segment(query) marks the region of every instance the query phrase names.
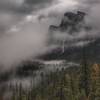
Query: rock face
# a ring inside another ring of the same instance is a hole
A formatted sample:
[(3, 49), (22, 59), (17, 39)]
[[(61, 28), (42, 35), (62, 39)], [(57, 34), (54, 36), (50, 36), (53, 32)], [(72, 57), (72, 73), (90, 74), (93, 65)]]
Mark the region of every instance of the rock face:
[(71, 34), (75, 32), (79, 32), (82, 28), (87, 29), (88, 29), (85, 25), (84, 19), (86, 15), (84, 12), (78, 11), (76, 12), (78, 13), (67, 12), (64, 14), (64, 18), (62, 20), (60, 25), (58, 26), (51, 25), (49, 29), (51, 31), (58, 31), (56, 30), (61, 31), (66, 31)]
[(87, 31), (85, 32), (89, 32), (92, 28), (86, 24), (85, 20), (86, 14), (86, 13), (79, 11), (75, 12), (77, 13), (70, 12), (66, 12), (64, 15), (63, 19), (61, 21), (60, 25), (56, 26), (54, 25), (50, 25), (49, 30), (50, 33), (49, 34), (50, 39), (49, 40), (49, 44), (57, 44), (55, 45), (59, 44), (62, 45), (63, 41), (62, 41), (63, 39), (66, 43), (70, 41), (67, 41), (66, 36), (66, 34), (71, 35), (69, 36), (80, 33), (82, 30)]
[(68, 12), (64, 14), (64, 18), (61, 23), (60, 26), (61, 30), (64, 31), (68, 30), (69, 28), (69, 33), (77, 32), (83, 27), (84, 19), (84, 18), (86, 14), (83, 12), (78, 11), (77, 14), (70, 12)]

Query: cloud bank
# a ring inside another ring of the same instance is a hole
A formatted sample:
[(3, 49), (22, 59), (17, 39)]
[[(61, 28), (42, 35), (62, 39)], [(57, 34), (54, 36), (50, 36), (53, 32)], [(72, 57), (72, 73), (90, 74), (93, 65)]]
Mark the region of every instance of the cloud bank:
[[(11, 68), (11, 65), (18, 63), (24, 60), (30, 59), (31, 57), (34, 58), (39, 55), (44, 53), (45, 52), (49, 49), (50, 49), (48, 45), (47, 47), (48, 35), (48, 31), (49, 25), (54, 24), (58, 24), (60, 20), (62, 15), (61, 14), (63, 10), (64, 10), (70, 6), (74, 6), (75, 2), (66, 2), (67, 7), (66, 5), (65, 7), (65, 2), (60, 1), (56, 0), (22, 0), (0, 0), (1, 9), (0, 10), (0, 23), (3, 23), (1, 24), (0, 25), (0, 59), (1, 69), (6, 69)], [(59, 9), (58, 11), (56, 10)], [(61, 9), (62, 7), (62, 10)]]
[[(61, 21), (63, 14), (67, 11), (75, 11), (80, 10), (84, 11), (88, 14), (85, 20), (86, 20), (87, 24), (92, 25), (93, 29), (91, 33), (89, 33), (89, 35), (90, 37), (92, 33), (94, 37), (95, 36), (98, 36), (100, 28), (100, 13), (99, 15), (100, 4), (99, 0), (0, 0), (0, 64), (4, 64), (3, 65), (5, 69), (10, 68), (7, 66), (10, 66), (15, 63), (28, 59), (32, 57), (34, 58), (40, 54), (44, 53), (45, 52), (51, 48), (47, 45), (48, 37), (49, 39), (48, 31), (49, 25), (59, 25), (59, 24)], [(78, 34), (79, 35), (74, 36), (70, 36), (66, 35), (67, 36), (66, 38), (72, 37), (71, 38), (75, 37), (76, 39), (80, 37), (84, 37), (88, 34), (83, 31)]]

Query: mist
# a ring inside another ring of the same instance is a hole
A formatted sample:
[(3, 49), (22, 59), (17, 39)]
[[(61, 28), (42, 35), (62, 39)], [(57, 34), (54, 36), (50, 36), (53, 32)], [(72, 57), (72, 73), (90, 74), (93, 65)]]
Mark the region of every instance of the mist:
[[(59, 31), (55, 38), (61, 39), (62, 40), (64, 36), (65, 38), (71, 40), (73, 39), (84, 38), (88, 36), (91, 37), (99, 37), (100, 29), (100, 16), (99, 12), (100, 6), (100, 2), (97, 0), (87, 0), (69, 0), (54, 0), (54, 2), (50, 5), (52, 6), (49, 5), (50, 1), (48, 0), (46, 1), (44, 0), (44, 3), (39, 2), (41, 1), (35, 3), (33, 1), (32, 4), (23, 0), (20, 1), (22, 2), (12, 2), (13, 0), (10, 1), (9, 4), (8, 9), (6, 6), (6, 0), (5, 1), (5, 2), (2, 2), (5, 7), (0, 11), (0, 16), (2, 16), (0, 20), (0, 22), (3, 24), (0, 24), (0, 59), (1, 69), (7, 69), (12, 68), (12, 65), (15, 64), (19, 64), (21, 61), (26, 60), (31, 58), (34, 59), (38, 56), (45, 53), (50, 50), (52, 49), (50, 45), (47, 44), (47, 42), (49, 38), (49, 34), (48, 30), (50, 25), (59, 25), (63, 17), (63, 14), (68, 11), (74, 11), (72, 12), (79, 10), (83, 11), (87, 13), (85, 20), (86, 24), (91, 26), (92, 28), (92, 30), (88, 33), (84, 30), (83, 29), (80, 33), (73, 35), (66, 34), (61, 35), (61, 34)], [(81, 40), (81, 45), (85, 44), (82, 41)], [(15, 7), (12, 10), (11, 8)], [(22, 9), (25, 8), (25, 10)], [(76, 46), (76, 45), (77, 44), (73, 45)], [(79, 46), (79, 43), (77, 43), (78, 44)], [(23, 4), (23, 8), (22, 6)]]
[[(12, 65), (14, 68), (14, 64), (19, 64), (21, 61), (29, 59), (34, 59), (38, 56), (45, 53), (52, 48), (47, 44), (47, 42), (49, 37), (48, 33), (49, 34), (48, 30), (50, 25), (55, 24), (59, 24), (61, 19), (62, 19), (62, 14), (66, 8), (69, 8), (69, 6), (73, 6), (77, 3), (70, 1), (72, 2), (66, 2), (66, 7), (64, 6), (65, 2), (59, 1), (54, 2), (51, 6), (44, 6), (44, 7), (39, 6), (39, 8), (41, 7), (41, 9), (37, 9), (38, 10), (32, 9), (28, 13), (26, 8), (26, 11), (22, 11), (22, 8), (20, 8), (22, 12), (21, 14), (17, 7), (22, 6), (24, 3), (24, 1), (15, 3), (17, 2), (8, 1), (9, 3), (8, 7), (11, 5), (16, 5), (16, 10), (14, 9), (15, 10), (9, 8), (9, 13), (7, 7), (5, 6), (5, 8), (1, 8), (3, 9), (0, 13), (2, 13), (0, 16), (2, 16), (0, 20), (3, 23), (1, 24), (0, 24), (4, 29), (4, 30), (0, 32), (1, 37), (0, 38), (0, 60), (1, 68), (2, 70), (6, 70), (12, 68)], [(36, 1), (36, 5), (41, 5), (41, 1), (37, 2)], [(6, 5), (7, 4), (6, 0), (4, 2), (0, 2)], [(48, 5), (49, 2), (50, 4), (49, 0), (48, 1), (48, 2), (43, 4)], [(57, 10), (55, 9), (61, 9), (62, 7), (62, 10), (55, 11)], [(27, 4), (30, 5), (30, 3)], [(12, 6), (13, 9), (14, 6)], [(35, 5), (34, 3), (33, 5)], [(54, 12), (56, 11), (56, 13)]]

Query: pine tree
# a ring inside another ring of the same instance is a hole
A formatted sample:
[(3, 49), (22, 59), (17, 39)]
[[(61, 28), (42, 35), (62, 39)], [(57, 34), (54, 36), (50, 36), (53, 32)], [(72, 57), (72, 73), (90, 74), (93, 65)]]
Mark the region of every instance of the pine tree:
[(88, 56), (86, 52), (86, 48), (84, 47), (83, 46), (83, 50), (82, 55), (83, 53), (82, 58), (81, 71), (80, 75), (81, 73), (80, 78), (80, 87), (79, 85), (80, 89), (79, 87), (81, 93), (82, 90), (83, 91), (85, 92), (87, 99), (90, 93), (90, 68), (87, 57)]
[(22, 100), (22, 84), (20, 82), (19, 89), (19, 100)]

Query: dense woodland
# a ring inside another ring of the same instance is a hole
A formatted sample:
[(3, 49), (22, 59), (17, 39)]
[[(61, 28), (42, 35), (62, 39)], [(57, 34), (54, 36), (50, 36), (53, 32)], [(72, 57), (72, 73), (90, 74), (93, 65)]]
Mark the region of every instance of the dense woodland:
[(10, 94), (9, 96), (5, 96), (5, 98), (0, 99), (1, 100), (35, 100), (100, 100), (100, 65), (98, 64), (93, 64), (90, 62), (84, 59), (86, 59), (85, 57), (82, 61), (82, 62), (79, 67), (74, 66), (67, 68), (62, 68), (61, 70), (57, 69), (55, 72), (51, 72), (48, 74), (44, 74), (46, 73), (41, 72), (41, 80), (40, 84), (35, 87), (34, 88), (33, 81), (31, 81), (31, 85), (30, 88), (26, 89), (27, 88), (23, 88), (23, 84), (17, 84), (13, 86), (12, 84), (8, 85), (9, 92)]

